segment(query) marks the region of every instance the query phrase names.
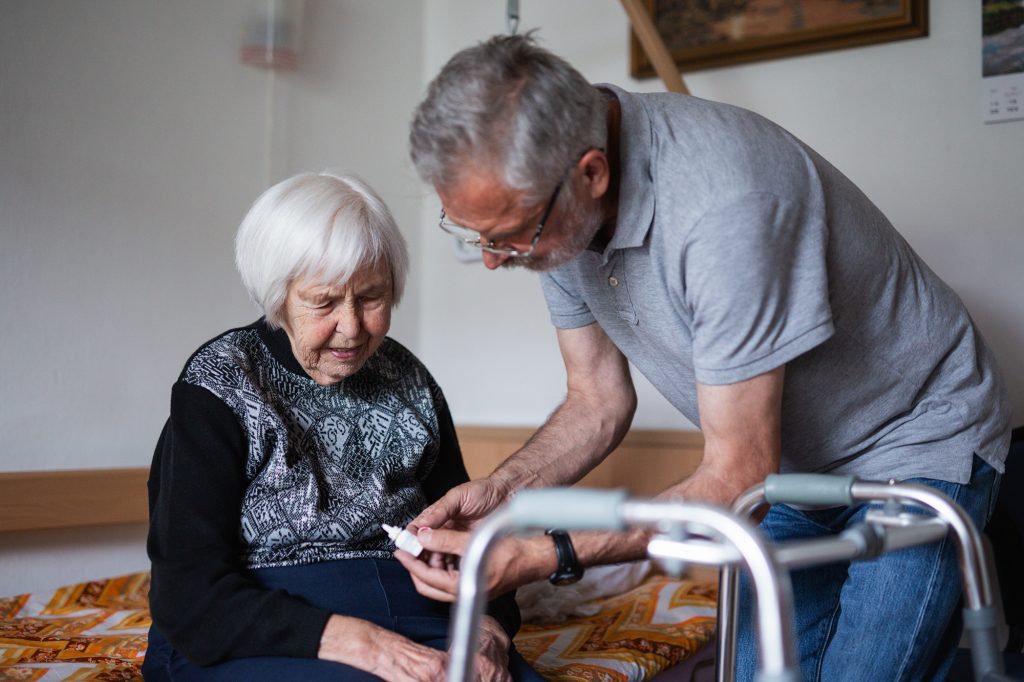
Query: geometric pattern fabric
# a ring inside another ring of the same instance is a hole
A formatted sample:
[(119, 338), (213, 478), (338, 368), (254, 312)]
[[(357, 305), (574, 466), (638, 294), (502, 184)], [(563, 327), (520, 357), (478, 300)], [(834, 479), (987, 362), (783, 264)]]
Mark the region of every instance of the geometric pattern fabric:
[[(358, 373), (327, 387), (287, 370), (273, 355), (254, 328), (243, 328), (226, 333), (201, 347), (187, 363), (181, 380), (209, 390), (233, 411), (249, 440), (245, 471), (247, 482), (241, 509), (241, 538), (245, 563), (250, 569), (354, 558), (390, 558), (393, 548), (379, 524), (404, 526), (427, 505), (421, 484), (434, 465), (440, 449), (438, 414), (444, 398), (424, 366), (402, 346), (387, 337)], [(318, 507), (320, 487), (326, 488), (326, 510)]]
[(553, 625), (524, 625), (515, 639), (516, 647), (541, 675), (550, 680), (601, 682), (624, 682), (645, 680), (690, 657), (715, 637), (717, 582), (698, 582), (674, 579), (666, 576), (654, 576), (629, 592), (596, 601), (601, 609), (595, 615), (570, 619)]
[(148, 606), (149, 576), (147, 572), (68, 586), (44, 595), (21, 595), (0, 599), (0, 681), (23, 680), (46, 682), (53, 680), (77, 680), (104, 681), (141, 680), (140, 668), (145, 652), (148, 632), (151, 622)]
[[(592, 616), (567, 620), (553, 625), (524, 625), (515, 640), (518, 651), (549, 681), (640, 682), (689, 657), (714, 637), (716, 584), (656, 576), (624, 594), (595, 601), (600, 611)], [(0, 598), (0, 682), (14, 681), (49, 682), (57, 680), (116, 682), (142, 679), (140, 671), (151, 621), (148, 608), (149, 572), (71, 585), (46, 594)]]

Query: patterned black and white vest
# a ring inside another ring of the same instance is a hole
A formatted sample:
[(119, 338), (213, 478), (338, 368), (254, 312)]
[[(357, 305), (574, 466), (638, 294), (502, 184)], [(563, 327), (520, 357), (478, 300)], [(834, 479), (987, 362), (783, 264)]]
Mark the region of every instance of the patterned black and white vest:
[(427, 503), (421, 483), (437, 461), (440, 435), (438, 412), (444, 408), (443, 395), (423, 365), (405, 347), (387, 338), (359, 372), (337, 384), (324, 387), (284, 366), (266, 345), (255, 327), (248, 327), (226, 333), (202, 347), (190, 360), (181, 377), (184, 382), (205, 388), (229, 406), (241, 423), (249, 444), (245, 465), (246, 487), (240, 512), (243, 560), (250, 569), (353, 558), (390, 558), (394, 549), (379, 524), (406, 525)]

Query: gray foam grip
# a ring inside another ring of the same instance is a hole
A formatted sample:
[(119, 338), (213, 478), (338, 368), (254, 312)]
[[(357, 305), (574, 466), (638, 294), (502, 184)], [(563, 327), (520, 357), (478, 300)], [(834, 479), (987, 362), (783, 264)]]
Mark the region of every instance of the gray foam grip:
[(508, 504), (512, 521), (518, 528), (557, 528), (567, 530), (606, 529), (623, 529), (624, 525), (620, 516), (619, 507), (627, 498), (628, 493), (624, 490), (599, 490), (580, 488), (549, 488), (519, 491)]
[(824, 474), (772, 474), (765, 479), (764, 492), (766, 500), (772, 504), (782, 503), (789, 504), (833, 506), (848, 506), (852, 504), (851, 488), (856, 477)]

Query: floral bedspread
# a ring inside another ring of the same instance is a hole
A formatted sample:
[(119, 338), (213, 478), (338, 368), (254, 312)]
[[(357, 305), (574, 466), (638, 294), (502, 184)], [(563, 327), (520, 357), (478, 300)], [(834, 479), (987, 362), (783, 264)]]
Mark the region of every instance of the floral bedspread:
[[(595, 615), (551, 625), (525, 625), (515, 640), (519, 651), (549, 680), (619, 682), (647, 679), (693, 654), (714, 637), (716, 585), (656, 576), (624, 594), (595, 601), (600, 608)], [(135, 574), (71, 585), (46, 594), (0, 597), (0, 681), (21, 680), (48, 682), (55, 680), (98, 681), (141, 680), (140, 667), (145, 654), (147, 632), (151, 622), (148, 607), (149, 573)]]
[(61, 588), (46, 594), (0, 597), (0, 681), (23, 680), (49, 682), (53, 680), (108, 681), (141, 680), (140, 666), (144, 657), (150, 620), (148, 607), (149, 573), (136, 574), (87, 582)]

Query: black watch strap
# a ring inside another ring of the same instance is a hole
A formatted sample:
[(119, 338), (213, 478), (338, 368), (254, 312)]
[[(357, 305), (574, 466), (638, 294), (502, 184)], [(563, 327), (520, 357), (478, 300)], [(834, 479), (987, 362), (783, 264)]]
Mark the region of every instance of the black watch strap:
[(549, 577), (549, 582), (559, 586), (572, 584), (580, 580), (584, 574), (584, 570), (579, 563), (570, 537), (566, 531), (551, 529), (545, 532), (554, 542), (557, 561), (557, 568)]

